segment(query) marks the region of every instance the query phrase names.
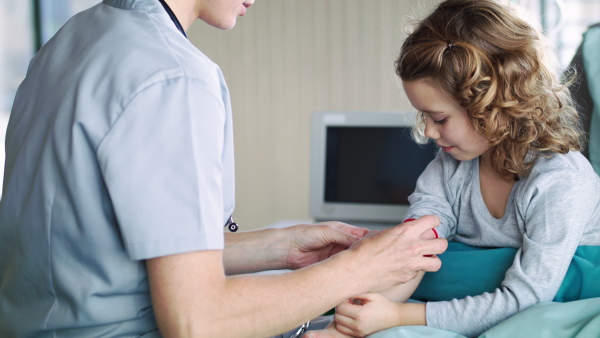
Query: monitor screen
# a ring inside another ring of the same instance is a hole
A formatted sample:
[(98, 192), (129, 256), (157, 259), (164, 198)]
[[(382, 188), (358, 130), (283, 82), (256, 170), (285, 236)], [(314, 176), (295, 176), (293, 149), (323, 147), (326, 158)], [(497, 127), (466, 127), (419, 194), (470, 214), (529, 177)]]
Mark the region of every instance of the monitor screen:
[(411, 127), (391, 126), (357, 126), (343, 127), (327, 127), (326, 137), (325, 180), (324, 201), (330, 202), (380, 204), (396, 205), (403, 204), (408, 204), (408, 197), (414, 190), (416, 186), (416, 180), (438, 151), (437, 147), (433, 142), (422, 146), (413, 141)]
[(415, 113), (407, 112), (318, 112), (313, 115), (311, 130), (311, 171), (310, 214), (316, 221), (337, 220), (350, 223), (397, 224), (401, 222), (409, 206), (408, 197), (415, 189), (417, 179), (425, 168), (437, 154), (438, 148), (435, 144), (418, 145), (412, 138), (412, 129), (415, 119)]

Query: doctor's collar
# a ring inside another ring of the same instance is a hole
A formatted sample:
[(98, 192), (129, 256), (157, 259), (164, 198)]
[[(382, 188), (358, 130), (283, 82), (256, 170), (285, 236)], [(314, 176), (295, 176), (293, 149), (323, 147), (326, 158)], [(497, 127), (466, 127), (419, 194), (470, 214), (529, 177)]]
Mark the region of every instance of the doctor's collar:
[(164, 8), (179, 31), (187, 38), (187, 36), (179, 21), (172, 10), (164, 0), (159, 0), (161, 4)]

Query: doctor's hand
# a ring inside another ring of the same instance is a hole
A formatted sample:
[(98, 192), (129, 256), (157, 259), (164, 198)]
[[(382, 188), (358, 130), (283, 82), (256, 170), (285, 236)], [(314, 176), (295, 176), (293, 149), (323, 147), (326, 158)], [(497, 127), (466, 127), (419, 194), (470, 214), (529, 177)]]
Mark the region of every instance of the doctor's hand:
[(335, 254), (348, 248), (367, 234), (369, 230), (349, 225), (344, 223), (331, 221), (309, 225), (298, 225), (288, 228), (289, 248), (284, 266), (289, 269), (298, 269), (321, 261), (330, 257)]
[(347, 254), (351, 256), (351, 268), (356, 276), (356, 283), (364, 283), (369, 288), (364, 292), (381, 292), (399, 284), (405, 283), (415, 278), (420, 271), (437, 271), (441, 266), (441, 262), (437, 255), (443, 253), (447, 248), (448, 242), (442, 238), (435, 239), (435, 235), (432, 230), (440, 224), (438, 216), (428, 215), (415, 220), (405, 222), (397, 226), (384, 230), (370, 233), (347, 250)]

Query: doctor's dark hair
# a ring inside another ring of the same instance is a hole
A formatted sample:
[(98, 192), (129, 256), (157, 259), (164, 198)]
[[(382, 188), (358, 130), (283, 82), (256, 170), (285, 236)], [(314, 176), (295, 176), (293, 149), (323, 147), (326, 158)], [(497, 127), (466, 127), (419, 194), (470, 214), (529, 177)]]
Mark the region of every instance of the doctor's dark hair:
[[(469, 119), (475, 130), (490, 142), (490, 153), (494, 170), (502, 175), (521, 176), (534, 164), (525, 155), (532, 153), (541, 156), (579, 150), (581, 133), (578, 123), (578, 116), (566, 85), (561, 82), (559, 69), (552, 49), (534, 22), (523, 17), (523, 10), (513, 6), (509, 3), (491, 0), (448, 0), (440, 3), (431, 14), (419, 23), (403, 44), (399, 57), (395, 62), (396, 74), (404, 81), (426, 79), (431, 80), (460, 103), (467, 111)], [(415, 131), (423, 136), (424, 124), (421, 117)]]

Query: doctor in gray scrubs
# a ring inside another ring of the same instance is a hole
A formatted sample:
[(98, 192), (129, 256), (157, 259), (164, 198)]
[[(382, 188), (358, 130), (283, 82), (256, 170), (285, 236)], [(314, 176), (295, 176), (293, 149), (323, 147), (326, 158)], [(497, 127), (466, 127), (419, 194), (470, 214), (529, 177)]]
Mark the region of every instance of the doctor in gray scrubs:
[[(185, 30), (198, 18), (219, 29), (232, 29), (238, 16), (245, 15), (254, 0), (106, 0), (74, 17), (33, 57), (26, 76), (16, 95), (6, 135), (6, 168), (0, 212), (0, 337), (129, 337), (142, 336), (263, 337), (279, 334), (321, 314), (352, 295), (380, 291), (412, 279), (418, 270), (435, 271), (441, 266), (436, 254), (443, 252), (448, 244), (442, 239), (431, 239), (431, 229), (440, 222), (431, 215), (376, 234), (338, 222), (226, 234), (223, 228), (234, 209), (234, 173), (232, 127), (229, 93), (219, 67), (193, 46), (185, 37)], [(278, 275), (239, 275), (269, 269), (291, 269), (296, 271)]]

